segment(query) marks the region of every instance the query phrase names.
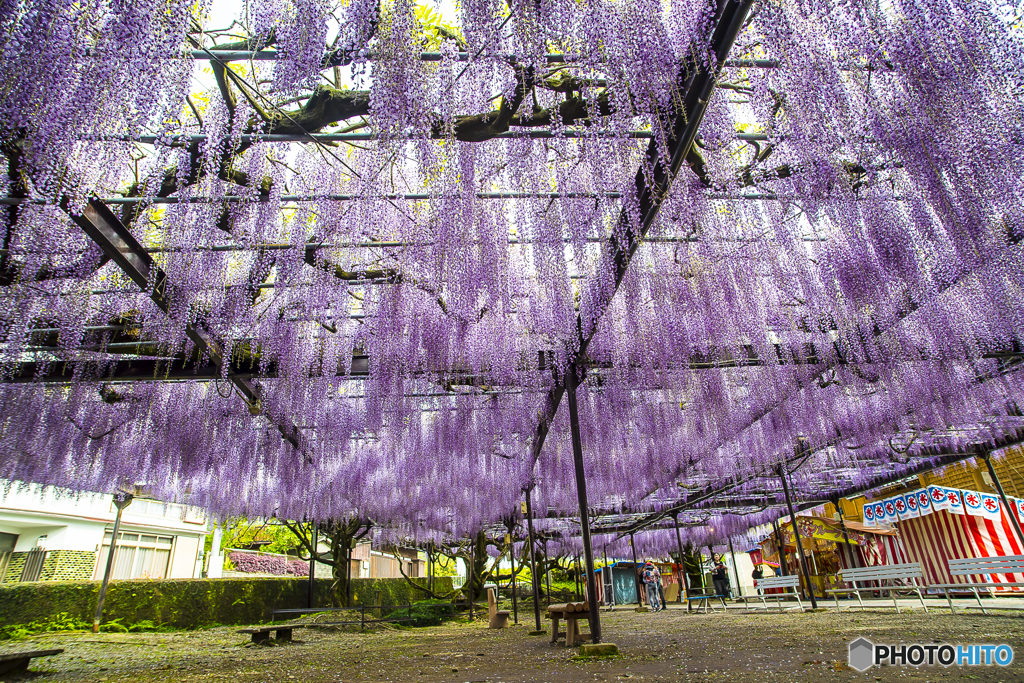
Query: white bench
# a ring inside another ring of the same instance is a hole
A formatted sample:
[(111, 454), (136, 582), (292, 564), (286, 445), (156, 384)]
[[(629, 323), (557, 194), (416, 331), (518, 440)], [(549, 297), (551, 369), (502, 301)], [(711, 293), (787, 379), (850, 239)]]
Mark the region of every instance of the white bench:
[[(799, 592), (800, 588), (800, 577), (796, 575), (770, 577), (755, 580), (755, 587), (762, 594), (756, 595), (739, 596), (734, 599), (744, 602), (745, 609), (749, 612), (750, 606), (746, 601), (760, 599), (766, 612), (770, 609), (767, 604), (766, 598), (776, 598), (779, 611), (783, 611), (782, 598), (791, 596), (796, 599), (799, 609), (803, 611), (803, 607)], [(768, 589), (783, 589), (782, 593), (766, 595)]]
[[(825, 592), (833, 594), (836, 604), (837, 611), (841, 611), (838, 596), (842, 594), (854, 593), (857, 597), (860, 607), (865, 608), (861, 595), (862, 591), (888, 590), (893, 600), (897, 613), (900, 613), (896, 592), (898, 590), (911, 590), (916, 592), (923, 608), (927, 612), (921, 589), (923, 585), (923, 573), (920, 563), (906, 563), (908, 564), (880, 565), (868, 567), (844, 569), (840, 572), (839, 582), (850, 584), (853, 588), (844, 588), (830, 589)], [(907, 580), (912, 582), (910, 586), (904, 585), (882, 586), (883, 581)], [(878, 582), (878, 586), (868, 586), (862, 587), (857, 584), (866, 582)]]
[[(982, 558), (952, 559), (948, 562), (950, 573), (955, 576), (963, 576), (968, 577), (968, 581), (964, 583), (940, 584), (932, 587), (943, 589), (951, 613), (955, 613), (952, 601), (950, 597), (950, 592), (959, 590), (964, 591), (969, 590), (973, 592), (983, 614), (987, 614), (977, 589), (982, 588), (1007, 587), (1023, 587), (1024, 583), (1016, 582), (1004, 582), (1000, 583), (988, 581), (979, 583), (974, 582), (969, 578), (974, 575), (983, 575), (1024, 573), (1024, 555)], [(1016, 607), (999, 607), (999, 609), (1020, 609)], [(965, 605), (964, 609), (975, 608)]]

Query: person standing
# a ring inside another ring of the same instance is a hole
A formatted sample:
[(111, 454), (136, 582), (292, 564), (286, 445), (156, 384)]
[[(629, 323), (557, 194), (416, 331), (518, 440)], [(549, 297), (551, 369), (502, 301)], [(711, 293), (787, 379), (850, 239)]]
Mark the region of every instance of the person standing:
[(712, 573), (713, 582), (716, 593), (725, 605), (725, 598), (731, 597), (727, 568), (720, 555), (715, 555), (714, 558), (715, 563)]
[(660, 609), (663, 610), (667, 609), (667, 602), (665, 598), (664, 585), (663, 577), (659, 568), (655, 567), (655, 569), (657, 580), (658, 595), (660, 604)]
[(763, 589), (759, 585), (760, 580), (764, 578), (764, 574), (762, 569), (762, 565), (756, 565), (752, 573), (752, 577), (754, 581), (755, 586), (759, 595), (763, 595)]
[(660, 607), (658, 595), (656, 570), (651, 562), (647, 562), (642, 573), (643, 580), (648, 604), (652, 611), (659, 611)]

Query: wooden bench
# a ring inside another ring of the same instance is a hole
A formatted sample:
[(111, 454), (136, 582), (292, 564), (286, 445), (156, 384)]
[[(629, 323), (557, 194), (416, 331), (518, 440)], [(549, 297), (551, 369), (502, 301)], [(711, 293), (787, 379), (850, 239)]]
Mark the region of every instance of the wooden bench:
[(290, 624), (271, 625), (244, 629), (240, 629), (236, 632), (251, 635), (251, 643), (260, 644), (269, 641), (271, 632), (275, 632), (275, 642), (291, 642), (293, 629), (306, 627), (306, 624), (298, 624), (292, 623)]
[[(749, 613), (750, 607), (747, 600), (761, 600), (763, 607), (767, 613), (769, 607), (765, 598), (772, 597), (777, 598), (777, 604), (780, 614), (783, 610), (782, 599), (792, 596), (796, 599), (799, 610), (804, 611), (799, 591), (800, 585), (800, 576), (794, 575), (762, 578), (755, 581), (755, 588), (760, 589), (761, 595), (755, 595), (739, 596), (734, 599), (743, 602), (744, 607)], [(765, 593), (772, 589), (780, 589), (781, 592), (769, 595)]]
[[(1013, 587), (1023, 587), (1024, 583), (1016, 582), (1005, 582), (999, 583), (990, 581), (978, 583), (973, 582), (970, 577), (974, 575), (983, 575), (1024, 573), (1024, 555), (982, 558), (952, 559), (948, 561), (949, 570), (952, 575), (968, 577), (966, 583), (958, 583), (933, 585), (932, 588), (940, 588), (944, 591), (951, 613), (955, 613), (954, 608), (950, 595), (951, 591), (972, 591), (983, 614), (987, 614), (978, 592), (978, 588)], [(1007, 606), (998, 609), (1020, 609), (1019, 607)], [(976, 608), (972, 605), (964, 605), (964, 609)]]
[(17, 675), (28, 673), (28, 666), (32, 658), (53, 656), (64, 652), (64, 649), (51, 649), (47, 650), (42, 650), (10, 653), (0, 655), (0, 676), (5, 676), (11, 674)]
[(487, 592), (488, 602), (488, 613), (489, 617), (488, 628), (493, 629), (500, 629), (508, 626), (508, 619), (511, 613), (509, 610), (497, 610), (496, 590), (490, 587)]
[[(838, 596), (842, 594), (855, 594), (861, 608), (865, 608), (861, 595), (863, 591), (888, 590), (898, 614), (900, 613), (896, 590), (911, 590), (916, 592), (923, 608), (927, 612), (921, 589), (923, 585), (923, 573), (920, 563), (906, 563), (908, 564), (880, 565), (868, 567), (844, 569), (840, 572), (839, 582), (852, 585), (852, 588), (842, 588), (828, 589), (826, 593), (831, 593), (835, 599), (837, 611), (841, 611)], [(882, 586), (883, 581), (907, 580), (913, 582), (908, 586)], [(871, 582), (878, 582), (878, 586), (868, 586), (862, 587), (857, 584)]]
[[(566, 647), (572, 647), (579, 643), (591, 640), (591, 633), (583, 634), (579, 631), (578, 620), (583, 619), (589, 620), (589, 601), (580, 603), (573, 603), (557, 604), (548, 606), (548, 616), (553, 622), (550, 643), (556, 643), (559, 637), (564, 635), (566, 640)], [(559, 632), (559, 619), (564, 619), (566, 623), (566, 630), (563, 634)]]

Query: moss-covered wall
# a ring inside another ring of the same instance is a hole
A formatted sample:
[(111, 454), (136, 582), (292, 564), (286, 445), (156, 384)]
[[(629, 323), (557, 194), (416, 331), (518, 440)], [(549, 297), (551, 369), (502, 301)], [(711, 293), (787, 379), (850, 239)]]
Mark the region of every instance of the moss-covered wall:
[[(269, 619), (272, 609), (303, 607), (307, 605), (308, 583), (305, 578), (252, 578), (111, 581), (105, 602), (104, 621), (118, 620), (126, 626), (146, 620), (158, 624), (180, 628), (191, 628), (215, 624), (243, 624), (258, 623)], [(92, 622), (99, 586), (97, 581), (49, 581), (0, 585), (0, 625), (22, 624), (46, 619), (65, 612), (81, 621)], [(399, 605), (427, 597), (403, 579), (354, 579), (353, 584), (353, 604)], [(317, 580), (315, 584), (315, 605), (330, 605), (330, 580)], [(439, 579), (442, 583), (450, 583), (450, 579)]]

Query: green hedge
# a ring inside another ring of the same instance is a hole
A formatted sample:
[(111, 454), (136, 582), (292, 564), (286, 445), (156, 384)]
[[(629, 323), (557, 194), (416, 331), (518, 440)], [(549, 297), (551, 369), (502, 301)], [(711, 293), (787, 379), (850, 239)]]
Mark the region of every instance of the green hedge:
[[(217, 624), (251, 624), (268, 620), (272, 609), (302, 607), (307, 605), (308, 587), (307, 578), (254, 578), (153, 580), (110, 581), (105, 603), (104, 622), (115, 620), (126, 626), (145, 621), (176, 628), (193, 628)], [(92, 623), (99, 586), (97, 581), (41, 582), (0, 585), (0, 626), (45, 621), (63, 613), (71, 618)], [(352, 588), (354, 604), (379, 604), (386, 606), (404, 604), (426, 598), (425, 594), (400, 579), (354, 579)], [(330, 605), (330, 579), (317, 579), (315, 583), (315, 605)], [(441, 591), (450, 589), (450, 579), (438, 578)]]

